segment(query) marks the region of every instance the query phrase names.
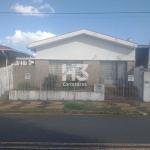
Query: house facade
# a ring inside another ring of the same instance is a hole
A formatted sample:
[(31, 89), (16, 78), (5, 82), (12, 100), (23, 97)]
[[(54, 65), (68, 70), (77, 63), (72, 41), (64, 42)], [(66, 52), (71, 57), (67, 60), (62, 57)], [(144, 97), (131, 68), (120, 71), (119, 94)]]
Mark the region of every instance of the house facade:
[(135, 66), (135, 51), (137, 47), (137, 44), (130, 41), (118, 39), (118, 38), (105, 35), (91, 31), (87, 30), (81, 30), (77, 31), (58, 36), (51, 38), (35, 42), (28, 44), (28, 48), (35, 52), (36, 52), (35, 67), (36, 65), (36, 78), (38, 82), (41, 77), (42, 72), (42, 77), (46, 77), (50, 74), (56, 75), (61, 77), (62, 73), (62, 64), (66, 64), (67, 68), (71, 67), (72, 64), (87, 64), (86, 72), (88, 73), (87, 85), (90, 86), (104, 82), (105, 78), (105, 84), (117, 84), (126, 72), (132, 70)]

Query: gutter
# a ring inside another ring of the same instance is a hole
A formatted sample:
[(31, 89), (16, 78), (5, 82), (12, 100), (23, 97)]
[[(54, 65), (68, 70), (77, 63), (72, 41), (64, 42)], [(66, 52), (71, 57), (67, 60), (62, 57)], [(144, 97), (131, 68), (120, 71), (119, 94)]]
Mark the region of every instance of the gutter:
[(2, 49), (2, 53), (5, 55), (6, 59), (6, 68), (8, 65), (8, 56), (5, 54), (3, 50)]

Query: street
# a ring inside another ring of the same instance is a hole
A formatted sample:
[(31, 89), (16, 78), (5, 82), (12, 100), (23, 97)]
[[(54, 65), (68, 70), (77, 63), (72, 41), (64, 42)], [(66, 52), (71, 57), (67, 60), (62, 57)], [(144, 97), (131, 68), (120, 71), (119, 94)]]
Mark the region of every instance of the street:
[(34, 145), (34, 147), (38, 143), (45, 143), (49, 144), (56, 143), (84, 143), (85, 145), (89, 143), (112, 143), (121, 144), (119, 143), (128, 144), (147, 144), (149, 148), (150, 138), (150, 116), (125, 116), (121, 115), (117, 116), (105, 115), (60, 115), (38, 114), (0, 114), (0, 150), (4, 146), (8, 145), (12, 146), (13, 144)]

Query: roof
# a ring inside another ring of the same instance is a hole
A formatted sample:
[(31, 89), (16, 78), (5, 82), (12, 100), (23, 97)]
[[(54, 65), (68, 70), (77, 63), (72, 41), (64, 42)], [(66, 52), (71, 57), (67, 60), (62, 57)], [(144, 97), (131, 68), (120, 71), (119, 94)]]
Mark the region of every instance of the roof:
[(33, 56), (29, 54), (28, 53), (17, 50), (14, 49), (3, 45), (0, 45), (0, 51), (13, 51), (19, 53), (24, 54), (28, 56)]
[(150, 48), (150, 45), (138, 45), (137, 49), (138, 48)]
[(2, 45), (0, 45), (0, 50), (14, 50), (12, 48)]
[(80, 30), (69, 33), (61, 35), (46, 39), (38, 41), (31, 43), (28, 44), (27, 47), (28, 48), (34, 51), (36, 51), (36, 48), (39, 46), (41, 46), (49, 44), (60, 41), (66, 39), (77, 36), (82, 35), (87, 35), (98, 38), (99, 39), (105, 40), (108, 41), (122, 45), (129, 47), (136, 48), (137, 46), (137, 44), (130, 41), (128, 41), (116, 38), (117, 37), (113, 37), (106, 35), (91, 31), (83, 29), (81, 30)]

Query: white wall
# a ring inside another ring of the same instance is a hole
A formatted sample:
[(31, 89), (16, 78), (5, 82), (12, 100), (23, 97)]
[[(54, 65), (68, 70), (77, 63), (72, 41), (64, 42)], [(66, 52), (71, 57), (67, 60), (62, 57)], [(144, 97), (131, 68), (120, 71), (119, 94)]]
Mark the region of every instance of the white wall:
[(112, 43), (107, 41), (102, 40), (86, 35), (81, 35), (76, 37), (75, 37), (65, 40), (49, 44), (49, 45), (39, 47), (37, 50), (36, 54), (36, 58), (39, 59), (48, 59), (67, 60), (121, 60), (134, 61), (135, 59), (135, 49), (117, 44)]
[(135, 68), (134, 69), (134, 86), (138, 89), (139, 93), (141, 99), (143, 99), (143, 72), (144, 72), (142, 68), (138, 67), (137, 67)]
[(141, 99), (145, 102), (150, 102), (150, 72), (147, 71), (142, 68), (138, 67), (136, 68), (134, 68), (134, 86), (138, 89)]
[(60, 91), (15, 91), (11, 90), (13, 91), (9, 91), (9, 99), (12, 100), (20, 100), (18, 99), (25, 100), (80, 100), (87, 101), (85, 100), (98, 101), (103, 101), (104, 99), (104, 93), (87, 92), (76, 92)]
[(144, 79), (143, 92), (143, 100), (146, 102), (150, 102), (150, 72), (144, 72)]
[(5, 92), (6, 91), (10, 90), (8, 89), (13, 89), (13, 67), (11, 64), (11, 66), (0, 68), (0, 98)]

